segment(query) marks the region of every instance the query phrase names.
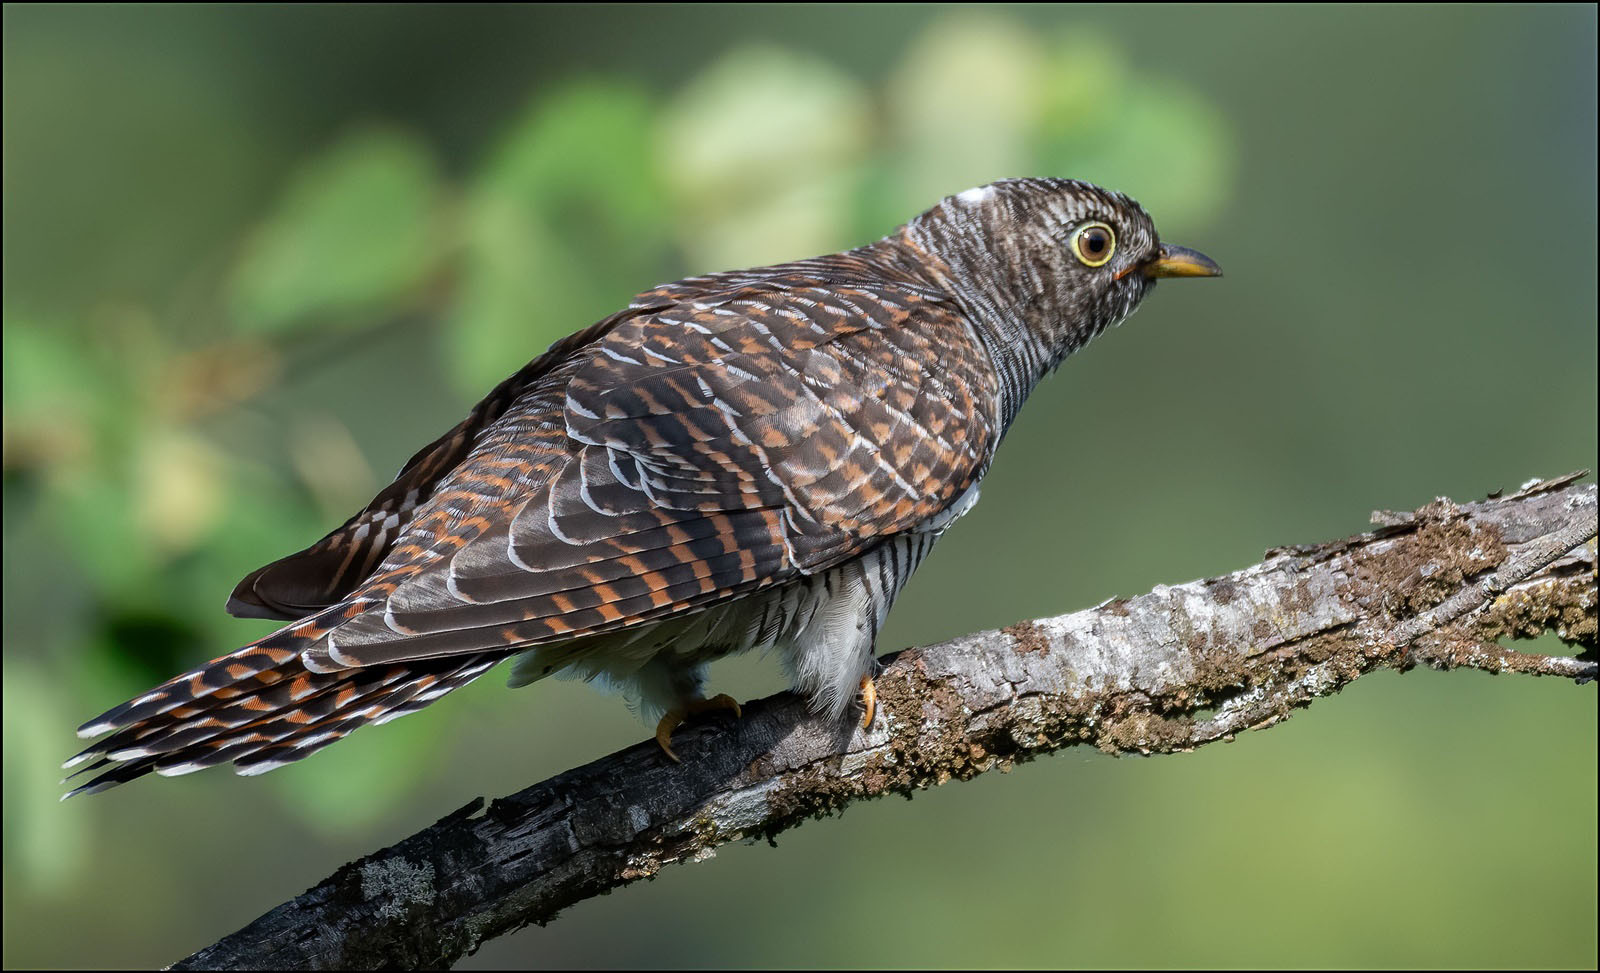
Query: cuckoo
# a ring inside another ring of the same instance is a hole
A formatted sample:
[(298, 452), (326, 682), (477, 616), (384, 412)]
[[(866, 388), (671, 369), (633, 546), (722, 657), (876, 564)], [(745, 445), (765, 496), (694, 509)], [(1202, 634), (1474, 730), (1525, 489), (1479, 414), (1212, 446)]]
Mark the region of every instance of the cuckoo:
[(738, 704), (702, 693), (709, 663), (730, 653), (771, 649), (815, 710), (840, 721), (859, 703), (863, 727), (872, 723), (875, 638), (899, 592), (945, 530), (972, 507), (1001, 440), (1033, 387), (1074, 351), (1133, 312), (1159, 278), (1219, 276), (1218, 266), (1199, 252), (1162, 243), (1148, 214), (1129, 197), (1076, 180), (1015, 178), (952, 195), (882, 239), (854, 250), (762, 268), (698, 276), (644, 291), (622, 310), (559, 341), (490, 392), (459, 424), (420, 450), (364, 509), (311, 547), (255, 570), (238, 584), (226, 605), (232, 615), (287, 620), (285, 627), (111, 709), (78, 731), (97, 740), (67, 763), (97, 774), (70, 793), (99, 790), (151, 773), (174, 775), (231, 762), (239, 774), (258, 774), (302, 758), (360, 728), (413, 713), (509, 659), (514, 687), (564, 672), (617, 689), (658, 722), (656, 740), (672, 759), (671, 730), (692, 713)]

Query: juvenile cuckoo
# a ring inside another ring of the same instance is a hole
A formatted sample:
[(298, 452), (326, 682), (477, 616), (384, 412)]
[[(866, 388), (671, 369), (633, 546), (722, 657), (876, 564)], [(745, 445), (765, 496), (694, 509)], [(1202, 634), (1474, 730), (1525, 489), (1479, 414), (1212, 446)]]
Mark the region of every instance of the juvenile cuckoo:
[(690, 278), (643, 292), (624, 309), (556, 343), (493, 390), (463, 421), (417, 453), (365, 509), (309, 548), (260, 568), (240, 582), (227, 603), (232, 615), (289, 620), (284, 628), (111, 709), (78, 731), (98, 740), (67, 763), (100, 773), (70, 793), (100, 790), (153, 772), (172, 776), (231, 761), (239, 774), (258, 774), (309, 755), (360, 727), (412, 713), (511, 658), (513, 686), (564, 671), (617, 688), (659, 721), (656, 737), (669, 757), (671, 729), (692, 712), (736, 703), (701, 693), (709, 663), (730, 653), (772, 648), (816, 710), (840, 720), (858, 699), (871, 725), (875, 637), (899, 591), (949, 526), (973, 506), (1001, 439), (1031, 390), (1068, 355), (1133, 311), (1161, 277), (1218, 276), (1219, 268), (1201, 253), (1161, 243), (1149, 215), (1129, 197), (1070, 179), (1014, 179), (952, 195), (882, 239), (850, 251), (778, 265)]

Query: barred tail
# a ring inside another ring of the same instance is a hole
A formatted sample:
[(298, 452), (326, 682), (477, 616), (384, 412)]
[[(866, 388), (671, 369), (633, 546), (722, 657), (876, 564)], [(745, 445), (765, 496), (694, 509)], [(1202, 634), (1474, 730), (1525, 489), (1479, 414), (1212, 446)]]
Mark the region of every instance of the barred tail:
[(96, 770), (100, 773), (62, 798), (103, 790), (151, 773), (173, 776), (232, 762), (240, 775), (260, 774), (309, 755), (369, 723), (382, 723), (416, 711), (478, 677), (507, 656), (503, 650), (395, 664), (317, 672), (306, 667), (302, 652), (327, 631), (325, 623), (338, 606), (185, 674), (84, 724), (80, 736), (109, 734), (66, 761), (65, 767), (84, 765), (67, 779)]

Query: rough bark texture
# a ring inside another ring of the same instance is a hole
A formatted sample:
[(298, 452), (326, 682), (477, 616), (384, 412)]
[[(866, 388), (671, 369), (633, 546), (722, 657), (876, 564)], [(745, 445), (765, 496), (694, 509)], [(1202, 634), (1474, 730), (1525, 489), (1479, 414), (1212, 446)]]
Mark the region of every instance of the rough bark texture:
[[(1443, 498), (1409, 514), (1374, 513), (1377, 530), (1335, 543), (1273, 550), (1263, 563), (1229, 575), (1156, 590), (1076, 613), (1014, 625), (888, 656), (878, 680), (879, 717), (868, 731), (817, 718), (787, 692), (748, 704), (742, 720), (685, 727), (674, 739), (683, 764), (666, 761), (653, 741), (637, 745), (485, 805), (480, 798), (399, 844), (345, 866), (318, 886), (178, 964), (177, 968), (352, 968), (448, 966), (489, 938), (555, 917), (559, 909), (682, 862), (704, 859), (725, 842), (769, 836), (859, 800), (966, 778), (1082, 742), (1110, 753), (1175, 753), (1276, 723), (1370, 670), (1427, 664), (1592, 680), (1596, 674), (1596, 488), (1571, 485), (1576, 475), (1531, 486), (1510, 497), (1458, 506)], [(1536, 656), (1503, 649), (1495, 641), (1549, 632), (1585, 648), (1578, 658)]]

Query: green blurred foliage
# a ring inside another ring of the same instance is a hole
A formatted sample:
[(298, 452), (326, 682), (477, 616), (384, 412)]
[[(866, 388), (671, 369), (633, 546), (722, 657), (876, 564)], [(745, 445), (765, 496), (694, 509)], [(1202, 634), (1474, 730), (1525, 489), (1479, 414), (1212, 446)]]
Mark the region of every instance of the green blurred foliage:
[[(979, 506), (912, 584), (883, 639), (888, 650), (1250, 564), (1266, 546), (1351, 533), (1371, 507), (1411, 507), (1443, 492), (1460, 498), (1595, 462), (1595, 25), (1593, 10), (725, 8), (7, 8), (4, 13), (5, 965), (163, 965), (479, 793), (500, 794), (638, 739), (643, 731), (617, 702), (559, 683), (508, 694), (489, 679), (392, 728), (370, 729), (296, 767), (250, 781), (220, 773), (142, 783), (57, 808), (56, 768), (80, 719), (267, 630), (220, 612), (235, 578), (315, 539), (366, 500), (410, 453), (543, 347), (665, 279), (840, 250), (879, 236), (944, 195), (1009, 175), (1074, 175), (1131, 193), (1151, 211), (1166, 238), (1205, 249), (1230, 273), (1220, 284), (1165, 286), (1138, 318), (1046, 383), (1013, 431)], [(918, 798), (878, 804), (598, 901), (485, 949), (469, 965), (1595, 965), (1595, 693), (1566, 686), (1421, 674), (1367, 680), (1271, 733), (1183, 758), (1120, 762), (1077, 752)], [(726, 663), (718, 687), (751, 696), (780, 686), (770, 659)]]
[(276, 208), (251, 235), (229, 287), (231, 316), (242, 330), (272, 332), (316, 324), (361, 321), (360, 312), (384, 305), (423, 285), (437, 249), (436, 174), (427, 149), (413, 138), (394, 132), (356, 132), (304, 166), (284, 192)]
[(565, 323), (596, 321), (627, 300), (662, 262), (667, 246), (663, 196), (652, 160), (650, 137), (651, 105), (644, 94), (629, 85), (581, 82), (533, 101), (502, 138), (467, 191), (465, 245), (460, 293), (452, 325), (441, 335), (463, 395), (480, 395), (506, 377), (507, 350), (526, 359), (573, 329)]
[(733, 49), (693, 78), (664, 107), (657, 123), (659, 163), (674, 196), (671, 221), (692, 273), (779, 262), (797, 253), (828, 253), (857, 244), (850, 239), (851, 216), (862, 165), (870, 152), (873, 127), (869, 88), (821, 58), (761, 44)]

